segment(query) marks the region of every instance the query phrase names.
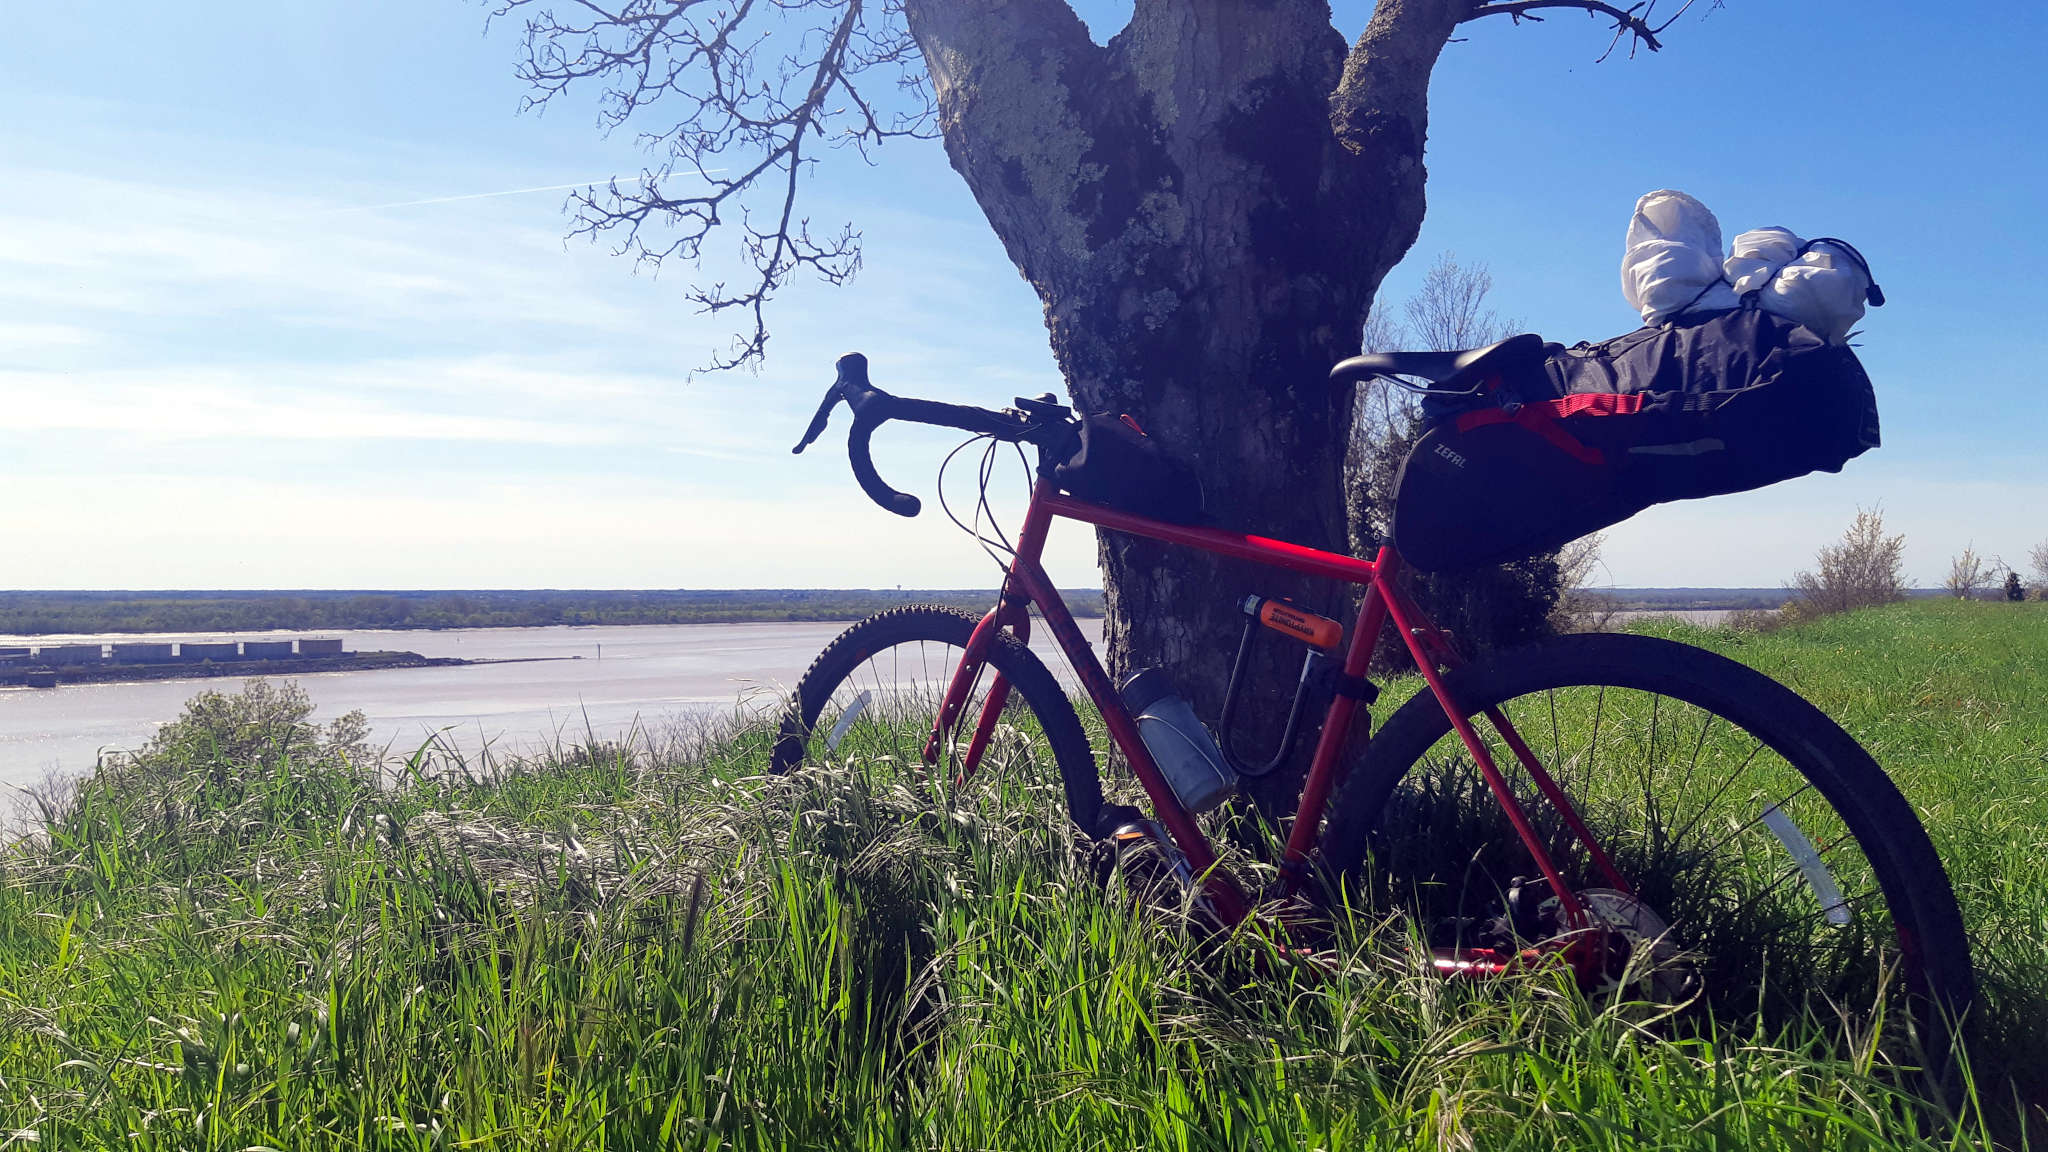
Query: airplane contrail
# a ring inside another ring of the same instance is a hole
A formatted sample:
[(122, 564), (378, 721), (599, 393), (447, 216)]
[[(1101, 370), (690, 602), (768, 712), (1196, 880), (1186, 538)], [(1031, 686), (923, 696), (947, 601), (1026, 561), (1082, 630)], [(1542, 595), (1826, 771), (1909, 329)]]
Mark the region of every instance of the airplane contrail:
[[(343, 212), (356, 212), (431, 205), (543, 192), (567, 190), (608, 185), (613, 178), (607, 177), (602, 179), (565, 184), (437, 197), (381, 204), (349, 207), (335, 210)], [(620, 183), (640, 183), (649, 180), (648, 176), (618, 177)], [(704, 170), (705, 175), (726, 171), (721, 168)]]

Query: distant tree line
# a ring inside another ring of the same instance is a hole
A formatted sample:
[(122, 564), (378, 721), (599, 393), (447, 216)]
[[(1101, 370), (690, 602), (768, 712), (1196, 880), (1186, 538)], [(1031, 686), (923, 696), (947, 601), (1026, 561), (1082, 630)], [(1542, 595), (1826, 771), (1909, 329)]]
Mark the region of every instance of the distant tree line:
[[(849, 620), (905, 603), (934, 602), (981, 612), (995, 603), (994, 590), (836, 590), (756, 589), (750, 590), (574, 591), (384, 591), (0, 592), (0, 634), (96, 633), (362, 630)], [(1103, 608), (1099, 589), (1062, 593), (1077, 616), (1097, 616)]]

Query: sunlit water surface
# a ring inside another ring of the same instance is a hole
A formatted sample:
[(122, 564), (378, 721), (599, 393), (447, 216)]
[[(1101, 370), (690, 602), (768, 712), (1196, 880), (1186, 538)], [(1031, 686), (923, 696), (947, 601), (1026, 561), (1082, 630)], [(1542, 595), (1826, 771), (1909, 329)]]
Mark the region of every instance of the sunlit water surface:
[[(369, 720), (375, 741), (402, 756), (434, 739), (465, 755), (531, 752), (554, 744), (637, 735), (657, 741), (710, 715), (762, 708), (794, 684), (821, 648), (848, 625), (831, 622), (254, 634), (263, 637), (342, 634), (350, 651), (409, 650), (428, 656), (532, 661), (453, 667), (322, 673), (294, 677), (311, 694), (321, 720), (359, 709)], [(219, 678), (61, 686), (54, 689), (0, 689), (0, 785), (22, 786), (91, 769), (102, 750), (138, 749), (162, 724), (178, 717), (185, 701), (206, 689), (235, 690), (239, 681)], [(66, 637), (0, 637), (0, 644), (65, 642)], [(1059, 667), (1041, 628), (1032, 645)], [(1101, 621), (1083, 620), (1082, 629), (1093, 643), (1100, 638)]]
[[(410, 650), (427, 656), (531, 661), (456, 667), (322, 673), (295, 677), (311, 695), (321, 720), (357, 709), (367, 715), (376, 743), (402, 756), (435, 739), (458, 753), (528, 753), (551, 745), (638, 735), (656, 741), (707, 716), (761, 708), (797, 681), (818, 651), (848, 625), (841, 622), (343, 632), (349, 650)], [(238, 688), (234, 679), (195, 679), (65, 686), (53, 689), (0, 689), (0, 786), (22, 786), (91, 769), (101, 751), (139, 748), (199, 691)], [(1040, 627), (1032, 644), (1067, 680), (1068, 675)], [(1631, 613), (1621, 615), (1678, 615), (1712, 626), (1725, 612)], [(59, 643), (80, 637), (0, 637), (0, 644)], [(1090, 643), (1100, 643), (1101, 620), (1082, 620)], [(133, 640), (191, 638), (168, 634), (121, 637)], [(278, 632), (254, 636), (337, 635)]]

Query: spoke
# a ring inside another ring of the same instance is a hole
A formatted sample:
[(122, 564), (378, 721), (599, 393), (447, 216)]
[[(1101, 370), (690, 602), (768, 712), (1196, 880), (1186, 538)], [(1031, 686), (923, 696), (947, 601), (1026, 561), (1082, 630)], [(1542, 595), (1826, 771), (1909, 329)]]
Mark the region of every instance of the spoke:
[(1651, 694), (1652, 709), (1647, 752), (1642, 767), (1640, 778), (1643, 792), (1646, 798), (1650, 795), (1651, 776), (1657, 763), (1657, 737), (1660, 715), (1661, 695)]
[[(1768, 931), (1731, 934), (1727, 939), (1763, 949), (1795, 949), (1812, 952), (1840, 950), (1840, 942), (1832, 940), (1815, 941), (1810, 930), (1816, 922), (1823, 922), (1818, 915), (1778, 917), (1766, 927)], [(1881, 889), (1871, 888), (1843, 898), (1844, 907), (1855, 907), (1882, 895)], [(1830, 930), (1838, 933), (1849, 931), (1845, 926)]]
[(895, 671), (902, 655), (895, 647), (887, 650), (891, 658), (891, 672), (884, 674), (877, 656), (866, 662), (878, 698), (886, 702), (886, 706), (870, 723), (877, 744), (885, 742), (900, 754), (900, 717), (903, 707), (901, 692), (894, 682), (898, 677)]
[[(1748, 898), (1754, 901), (1762, 901), (1794, 876), (1803, 875), (1803, 870), (1796, 860), (1788, 866), (1761, 891)], [(1823, 860), (1833, 851), (1842, 844), (1853, 840), (1853, 833), (1846, 831), (1823, 847), (1816, 849), (1816, 857)], [(1849, 897), (1843, 897), (1842, 902), (1845, 906), (1849, 901)]]
[(1715, 713), (1701, 708), (1705, 718), (1688, 764), (1686, 774), (1677, 791), (1681, 796), (1689, 791), (1692, 780), (1696, 772), (1705, 741), (1716, 717)]
[(1597, 750), (1601, 724), (1604, 717), (1606, 686), (1601, 684), (1596, 700), (1596, 707), (1586, 759), (1586, 768), (1589, 775), (1594, 771), (1597, 764)]
[[(862, 690), (860, 686), (861, 670), (869, 665), (867, 661), (848, 672), (848, 676), (835, 689), (829, 703), (836, 711), (836, 716), (843, 716)], [(867, 710), (868, 716), (864, 722), (859, 716), (846, 734), (849, 738), (859, 739), (864, 736), (875, 715), (890, 706), (887, 697), (873, 690), (874, 679), (870, 667), (870, 706)]]
[[(1759, 891), (1739, 894), (1732, 897), (1741, 908), (1762, 908), (1766, 900), (1792, 878), (1803, 874), (1796, 862), (1779, 870), (1776, 876)], [(1779, 917), (1777, 922), (1780, 926), (1770, 938), (1781, 936), (1789, 930), (1788, 925), (1808, 924), (1824, 918), (1824, 911), (1798, 916)], [(1842, 894), (1839, 900), (1839, 907), (1850, 908), (1875, 896), (1882, 897), (1882, 890), (1874, 885), (1850, 894)], [(1824, 858), (1844, 844), (1853, 842), (1853, 833), (1845, 832), (1817, 851), (1817, 855)], [(1721, 893), (1721, 898), (1730, 899), (1727, 893)]]
[(1546, 696), (1553, 734), (1553, 758), (1551, 763), (1562, 766), (1565, 762), (1561, 752), (1561, 735), (1556, 703), (1556, 692), (1554, 688), (1546, 692)]
[(1754, 747), (1737, 767), (1730, 773), (1706, 804), (1702, 806), (1697, 815), (1680, 831), (1672, 836), (1670, 843), (1675, 847), (1708, 815), (1726, 792), (1743, 773), (1765, 746), (1761, 740), (1757, 740)]
[[(1780, 800), (1761, 809), (1757, 815), (1740, 826), (1702, 853), (1703, 857), (1711, 857), (1735, 839), (1764, 821), (1767, 813), (1784, 805), (1813, 788), (1811, 782), (1803, 782), (1800, 786)], [(1673, 845), (1675, 848), (1679, 841), (1674, 839)]]
[(866, 662), (876, 690), (881, 697), (889, 702), (888, 716), (893, 718), (902, 710), (902, 696), (896, 682), (900, 680), (899, 667), (902, 653), (895, 647), (885, 650), (891, 660), (891, 669), (885, 673), (880, 664), (879, 655)]

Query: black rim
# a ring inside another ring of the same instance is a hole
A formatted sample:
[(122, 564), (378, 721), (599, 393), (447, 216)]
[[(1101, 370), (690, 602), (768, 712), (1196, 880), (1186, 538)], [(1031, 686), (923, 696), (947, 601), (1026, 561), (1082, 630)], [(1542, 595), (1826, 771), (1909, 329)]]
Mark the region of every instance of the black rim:
[[(1887, 778), (1854, 741), (1805, 702), (1763, 676), (1712, 654), (1643, 637), (1585, 637), (1456, 674), (1452, 689), (1475, 714), (1499, 705), (1575, 804), (1640, 899), (1664, 924), (1706, 1003), (1772, 1015), (1817, 1003), (1870, 1006), (1885, 989), (1911, 988), (1922, 1028), (1941, 1031), (1931, 1007), (1953, 1012), (1969, 999), (1968, 954), (1952, 895), (1924, 832)], [(1416, 906), (1438, 926), (1469, 934), (1519, 911), (1528, 925), (1528, 900), (1504, 908), (1515, 877), (1534, 871), (1432, 698), (1405, 705), (1376, 738), (1351, 796), (1341, 797), (1331, 823), (1332, 862), (1372, 876), (1382, 896)], [(1575, 889), (1606, 886), (1521, 766), (1481, 718), (1477, 723)], [(1364, 844), (1373, 847), (1374, 865), (1358, 870)]]
[[(950, 609), (923, 606), (883, 614), (855, 625), (828, 646), (801, 681), (791, 711), (785, 716), (774, 762), (775, 771), (787, 771), (807, 761), (845, 755), (891, 760), (907, 766), (921, 764), (924, 745), (961, 653), (979, 620)], [(977, 675), (965, 706), (931, 771), (953, 778), (999, 672), (1010, 688), (1000, 722), (978, 768), (975, 779), (1061, 777), (1071, 813), (1088, 813), (1087, 829), (1101, 806), (1100, 784), (1086, 738), (1070, 702), (1048, 669), (1018, 642), (1000, 638)]]

